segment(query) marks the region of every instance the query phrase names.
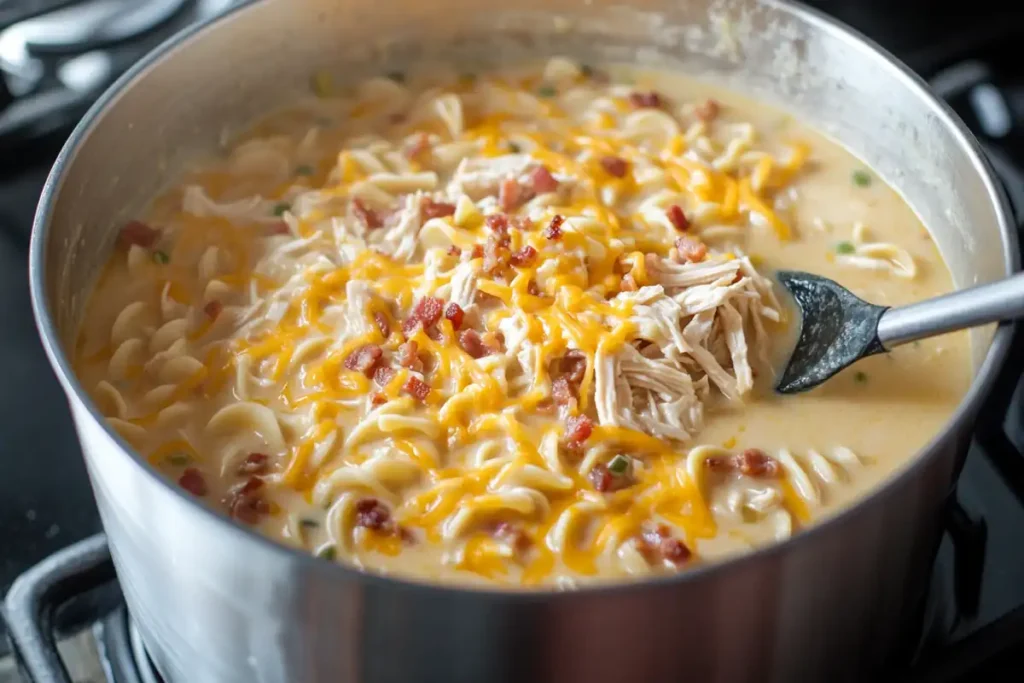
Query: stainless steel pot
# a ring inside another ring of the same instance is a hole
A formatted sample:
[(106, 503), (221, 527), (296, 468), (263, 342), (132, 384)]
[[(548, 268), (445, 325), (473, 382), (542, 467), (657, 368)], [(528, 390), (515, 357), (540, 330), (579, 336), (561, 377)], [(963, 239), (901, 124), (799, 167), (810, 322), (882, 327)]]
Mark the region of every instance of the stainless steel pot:
[(725, 563), (639, 584), (566, 593), (513, 593), (443, 588), (365, 575), (279, 546), (206, 509), (159, 476), (108, 427), (72, 372), (68, 357), (90, 283), (111, 248), (116, 227), (154, 192), (183, 159), (217, 144), (222, 135), (306, 88), (311, 72), (322, 67), (351, 78), (435, 55), (474, 64), (565, 52), (584, 58), (643, 60), (682, 69), (778, 103), (847, 144), (901, 191), (931, 229), (960, 286), (995, 279), (1017, 269), (1017, 248), (1004, 201), (968, 132), (905, 68), (864, 39), (810, 10), (774, 0), (644, 0), (624, 9), (606, 1), (520, 0), (511, 4), (477, 1), (263, 0), (170, 41), (119, 81), (81, 122), (57, 161), (39, 205), (30, 253), (34, 309), (47, 351), (68, 395), (118, 574), (133, 617), (158, 668), (169, 683), (393, 681), (746, 681), (842, 680), (864, 676), (890, 656), (921, 595), (938, 538), (939, 511), (953, 481), (972, 421), (1007, 352), (1009, 328), (974, 332), (976, 375), (972, 388), (946, 427), (906, 470), (850, 510), (780, 545)]

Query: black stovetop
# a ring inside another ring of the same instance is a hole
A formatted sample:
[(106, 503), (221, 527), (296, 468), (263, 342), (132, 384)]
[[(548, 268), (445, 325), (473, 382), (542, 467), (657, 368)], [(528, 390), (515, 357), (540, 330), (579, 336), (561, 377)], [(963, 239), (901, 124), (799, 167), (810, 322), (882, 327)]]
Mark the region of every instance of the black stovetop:
[[(32, 213), (46, 174), (70, 127), (99, 90), (122, 70), (176, 28), (231, 4), (233, 0), (0, 0), (0, 73), (7, 73), (8, 89), (0, 88), (0, 316), (0, 374), (7, 390), (0, 390), (0, 447), (4, 464), (0, 485), (0, 595), (15, 577), (51, 554), (101, 531), (64, 397), (51, 372), (32, 324), (27, 285), (27, 247)], [(983, 413), (948, 516), (948, 534), (940, 549), (912, 671), (899, 670), (894, 677), (921, 682), (1024, 680), (1024, 668), (1015, 652), (1024, 645), (1024, 511), (1024, 402), (1018, 367), (1004, 373), (1003, 386)], [(1024, 64), (1018, 56), (1024, 33), (1024, 8), (992, 0), (974, 0), (970, 12), (952, 12), (924, 0), (820, 0), (814, 3), (879, 41), (929, 80), (983, 141), (1017, 209), (1019, 218), (1024, 218)], [(75, 609), (61, 610), (57, 625), (70, 628), (101, 620), (103, 649), (116, 683), (153, 682), (151, 670), (137, 668), (138, 648), (123, 610), (108, 611), (119, 600), (113, 584)], [(120, 2), (135, 15), (134, 32), (120, 30), (108, 19), (68, 40), (28, 39), (3, 27), (44, 7), (112, 6)], [(85, 52), (91, 80), (68, 79), (66, 66)], [(11, 100), (33, 116), (11, 115)], [(78, 562), (95, 539), (77, 547)], [(1024, 358), (1019, 341), (1014, 356)]]

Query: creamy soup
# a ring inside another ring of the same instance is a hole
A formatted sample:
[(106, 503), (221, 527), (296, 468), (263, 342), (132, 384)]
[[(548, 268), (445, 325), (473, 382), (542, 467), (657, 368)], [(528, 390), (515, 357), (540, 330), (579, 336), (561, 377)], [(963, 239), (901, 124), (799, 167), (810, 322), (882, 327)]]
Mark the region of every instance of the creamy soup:
[(951, 278), (926, 230), (900, 196), (848, 152), (776, 110), (674, 76), (613, 66), (596, 70), (555, 58), (541, 67), (484, 75), (389, 75), (344, 90), (318, 74), (310, 99), (268, 118), (219, 156), (187, 172), (137, 220), (127, 223), (91, 300), (77, 347), (77, 371), (113, 427), (152, 464), (198, 499), (285, 544), (356, 567), (429, 579), (570, 587), (586, 582), (673, 572), (787, 538), (863, 495), (905, 464), (942, 426), (966, 390), (970, 376), (966, 335), (951, 335), (869, 358), (806, 395), (778, 397), (771, 388), (798, 325), (770, 276), (778, 268), (809, 270), (835, 279), (869, 301), (896, 306), (951, 290)]

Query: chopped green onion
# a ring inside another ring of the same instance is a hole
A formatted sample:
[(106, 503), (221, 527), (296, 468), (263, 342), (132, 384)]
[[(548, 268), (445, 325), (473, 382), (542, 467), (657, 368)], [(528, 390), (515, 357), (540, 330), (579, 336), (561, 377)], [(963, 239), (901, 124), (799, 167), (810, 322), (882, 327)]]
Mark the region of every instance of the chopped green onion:
[(840, 241), (835, 246), (835, 251), (840, 254), (850, 254), (855, 252), (855, 246), (851, 242), (847, 241)]
[(169, 264), (170, 259), (169, 255), (165, 252), (160, 250), (156, 250), (152, 255), (153, 261), (159, 264)]
[(300, 520), (300, 526), (307, 529), (319, 527), (319, 522), (313, 519), (305, 518)]
[(400, 71), (392, 71), (387, 74), (387, 77), (391, 80), (397, 83), (405, 83), (405, 74)]
[(314, 93), (317, 97), (324, 98), (329, 97), (333, 91), (333, 85), (331, 77), (327, 72), (321, 71), (317, 71), (313, 76), (311, 80), (311, 87)]
[(549, 85), (543, 85), (538, 88), (537, 93), (539, 96), (547, 98), (555, 96), (557, 91), (553, 86)]
[(175, 466), (183, 466), (189, 464), (191, 461), (190, 455), (183, 453), (174, 453), (169, 455), (166, 459), (169, 464)]
[(317, 557), (328, 560), (334, 560), (336, 556), (336, 549), (334, 545), (329, 545), (320, 549), (317, 553)]
[(623, 475), (628, 471), (630, 463), (630, 459), (627, 457), (620, 454), (615, 456), (608, 464), (608, 471), (615, 475)]
[(280, 217), (287, 211), (291, 208), (291, 204), (284, 202), (275, 205), (273, 209), (273, 215)]
[(855, 381), (859, 383), (864, 383), (868, 381), (868, 376), (865, 372), (857, 371), (854, 376)]
[(852, 179), (855, 185), (862, 187), (868, 187), (871, 183), (871, 177), (865, 170), (855, 170), (852, 175)]
[(308, 176), (313, 174), (314, 170), (312, 166), (308, 165), (301, 165), (296, 168), (295, 172), (297, 175)]

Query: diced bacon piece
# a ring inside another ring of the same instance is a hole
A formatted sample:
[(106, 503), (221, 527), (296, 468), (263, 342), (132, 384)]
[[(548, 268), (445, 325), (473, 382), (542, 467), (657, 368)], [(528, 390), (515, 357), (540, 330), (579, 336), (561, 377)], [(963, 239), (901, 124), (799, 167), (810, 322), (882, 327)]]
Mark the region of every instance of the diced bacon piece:
[(720, 105), (715, 99), (707, 99), (705, 102), (695, 108), (695, 116), (702, 121), (707, 122), (713, 121), (720, 114)]
[(372, 377), (375, 365), (380, 361), (383, 351), (379, 346), (372, 344), (366, 344), (352, 351), (346, 358), (343, 363), (345, 368), (354, 371), (362, 372), (368, 377)]
[(178, 481), (179, 486), (197, 497), (204, 497), (208, 492), (208, 487), (202, 474), (197, 468), (189, 467), (184, 470)]
[(386, 339), (390, 336), (391, 330), (390, 323), (387, 316), (383, 312), (377, 311), (373, 315), (374, 322), (384, 338)]
[(465, 313), (461, 307), (456, 302), (451, 302), (446, 306), (444, 313), (445, 318), (450, 321), (454, 330), (459, 330), (463, 322)]
[(566, 420), (566, 440), (571, 443), (583, 444), (591, 435), (593, 430), (593, 422), (588, 416), (584, 415), (569, 416)]
[(378, 366), (374, 372), (373, 379), (376, 384), (382, 387), (386, 386), (394, 377), (397, 373), (394, 369), (388, 366)]
[(249, 454), (243, 462), (238, 466), (237, 473), (240, 475), (261, 475), (266, 474), (269, 468), (269, 455), (262, 453), (255, 452)]
[(662, 540), (658, 550), (663, 558), (676, 565), (681, 565), (688, 561), (693, 554), (684, 543), (677, 539), (671, 538)]
[(510, 257), (510, 253), (507, 245), (508, 239), (503, 240), (492, 233), (487, 239), (484, 249), (484, 253), (483, 270), (489, 274), (495, 274), (502, 270), (508, 264)]
[(378, 500), (374, 498), (365, 498), (357, 502), (355, 506), (355, 525), (378, 531), (390, 531), (392, 526), (390, 516), (390, 512), (386, 506)]
[(664, 525), (659, 525), (655, 528), (648, 528), (643, 531), (639, 544), (639, 548), (649, 562), (666, 560), (677, 566), (683, 564), (691, 558), (692, 554), (688, 547), (681, 541), (672, 537), (669, 528)]
[(252, 525), (257, 524), (260, 520), (261, 516), (270, 513), (270, 508), (269, 503), (261, 497), (249, 494), (236, 496), (230, 501), (230, 510), (232, 517), (244, 523)]
[(414, 532), (403, 526), (396, 526), (396, 532), (400, 540), (407, 545), (414, 545), (418, 540)]
[(448, 248), (447, 253), (448, 255), (456, 258), (461, 257), (462, 251), (457, 245), (452, 245)]
[(531, 279), (527, 285), (527, 291), (529, 295), (536, 296), (540, 296), (541, 294), (539, 287), (535, 280)]
[(708, 471), (726, 473), (736, 471), (736, 463), (734, 458), (730, 456), (728, 457), (711, 457), (704, 460), (704, 466)]
[(779, 462), (759, 449), (750, 448), (743, 451), (736, 459), (736, 467), (744, 475), (756, 478), (777, 478), (781, 473), (781, 466)]
[[(405, 156), (409, 159), (414, 159), (429, 149), (430, 145), (430, 140), (427, 133), (419, 132), (408, 145), (405, 150)], [(404, 115), (397, 123), (403, 122), (405, 118)]]
[(490, 351), (484, 343), (477, 331), (472, 329), (468, 329), (459, 333), (458, 337), (460, 346), (472, 357), (476, 359), (489, 355)]
[(596, 491), (601, 492), (609, 491), (612, 487), (614, 478), (612, 474), (604, 464), (596, 464), (588, 474), (588, 478)]
[(440, 202), (436, 202), (429, 198), (425, 198), (421, 204), (421, 210), (423, 217), (428, 219), (433, 218), (452, 216), (455, 213), (456, 207), (453, 203)]
[(371, 397), (371, 402), (373, 406), (379, 406), (384, 404), (388, 402), (387, 396), (379, 392), (375, 392)]
[(685, 232), (690, 228), (690, 223), (682, 208), (674, 204), (669, 207), (666, 211), (666, 214), (669, 220), (677, 231)]
[(223, 309), (223, 304), (217, 300), (212, 300), (205, 304), (203, 310), (206, 316), (211, 320), (216, 320)]
[(600, 163), (603, 169), (610, 175), (614, 177), (621, 178), (625, 177), (628, 170), (628, 164), (626, 160), (616, 156), (605, 156), (600, 159)]
[(355, 198), (352, 202), (352, 211), (358, 220), (363, 223), (364, 227), (368, 230), (378, 229), (384, 225), (383, 220), (379, 213), (365, 206), (361, 199)]
[(410, 376), (403, 386), (403, 390), (405, 391), (418, 401), (424, 401), (430, 392), (430, 387), (420, 379), (414, 376)]
[(414, 330), (417, 324), (421, 324), (425, 329), (430, 327), (437, 323), (441, 316), (443, 311), (443, 301), (439, 298), (427, 296), (419, 300), (413, 308), (409, 317), (403, 325), (403, 331), (408, 334)]
[(514, 266), (519, 268), (528, 267), (532, 265), (536, 259), (538, 254), (537, 250), (531, 246), (527, 245), (512, 253), (510, 257), (510, 263)]
[(502, 213), (488, 215), (485, 219), (485, 224), (491, 232), (493, 236), (497, 238), (502, 246), (507, 246), (510, 242), (509, 229), (511, 225), (509, 215)]
[(249, 476), (243, 483), (232, 488), (230, 493), (236, 496), (249, 495), (261, 489), (264, 484), (264, 480), (257, 476)]
[(564, 354), (559, 363), (559, 367), (569, 382), (576, 385), (581, 383), (585, 375), (588, 357), (584, 352), (578, 349), (570, 349)]
[(530, 181), (533, 191), (537, 194), (543, 194), (553, 192), (557, 190), (559, 186), (559, 182), (550, 172), (546, 166), (539, 166), (532, 171), (530, 175)]
[(523, 552), (528, 549), (531, 543), (531, 539), (523, 530), (512, 524), (506, 521), (501, 521), (494, 526), (493, 535), (496, 539), (506, 542), (515, 552)]
[(532, 230), (533, 222), (528, 216), (520, 215), (509, 216), (508, 219), (509, 226), (517, 230), (524, 231)]
[(563, 406), (568, 405), (576, 400), (576, 390), (566, 377), (560, 377), (553, 382), (552, 387), (552, 398), (557, 405)]
[(143, 222), (135, 220), (131, 220), (123, 226), (118, 236), (118, 245), (122, 248), (126, 249), (132, 246), (139, 246), (145, 248), (149, 248), (155, 245), (159, 239), (161, 235), (160, 231), (151, 227)]
[(436, 327), (430, 327), (425, 330), (425, 335), (434, 341), (439, 342), (443, 341), (443, 333)]
[(484, 257), (484, 246), (481, 244), (475, 244), (472, 249), (471, 256), (474, 259), (478, 259)]
[(700, 262), (707, 256), (707, 248), (705, 244), (696, 239), (685, 236), (676, 239), (675, 246), (678, 258), (682, 262)]
[(635, 108), (660, 108), (663, 103), (660, 96), (657, 92), (652, 91), (648, 92), (634, 92), (629, 95), (628, 99), (630, 104)]
[(547, 227), (543, 230), (543, 235), (546, 239), (554, 241), (561, 239), (562, 235), (562, 231), (561, 227), (565, 220), (563, 216), (559, 215), (555, 215)]
[(417, 342), (413, 341), (407, 341), (399, 347), (397, 354), (399, 364), (406, 368), (420, 372), (423, 370), (423, 364), (418, 354), (419, 351)]
[(502, 210), (506, 212), (513, 211), (519, 207), (526, 199), (526, 194), (521, 186), (515, 178), (507, 177), (500, 182), (499, 189), (498, 202)]

